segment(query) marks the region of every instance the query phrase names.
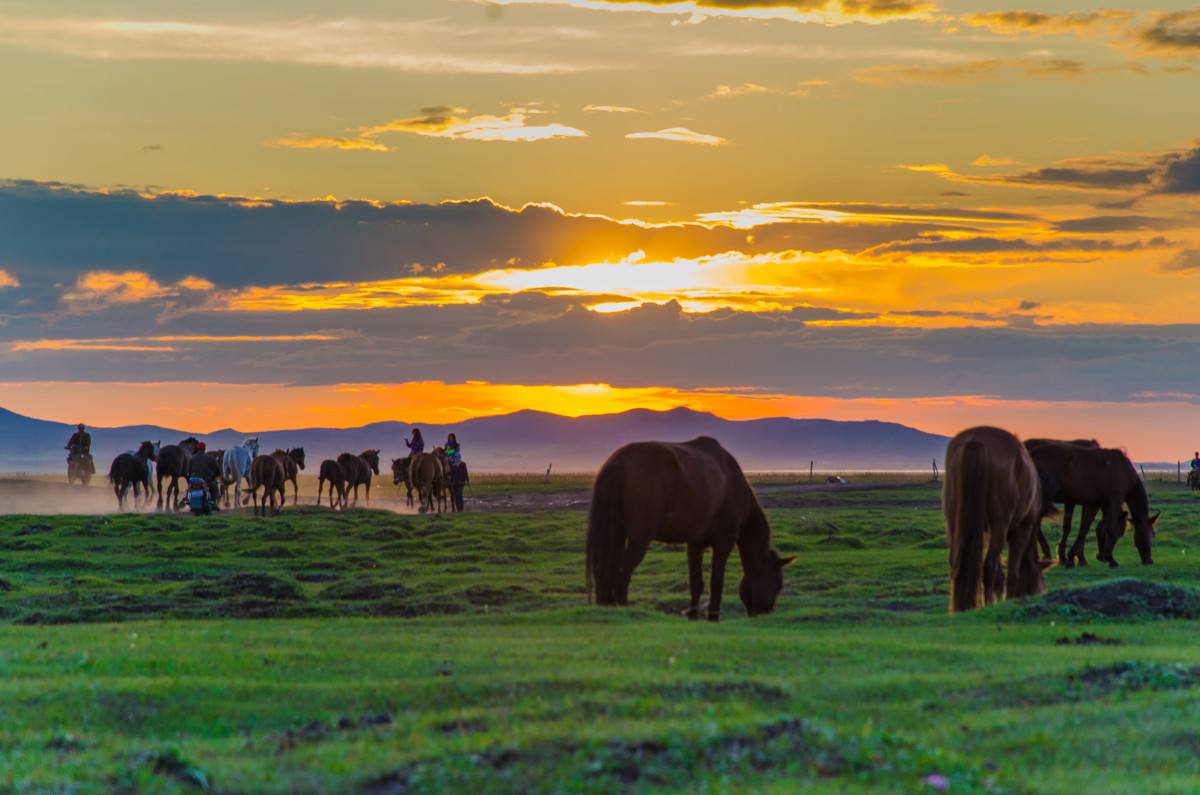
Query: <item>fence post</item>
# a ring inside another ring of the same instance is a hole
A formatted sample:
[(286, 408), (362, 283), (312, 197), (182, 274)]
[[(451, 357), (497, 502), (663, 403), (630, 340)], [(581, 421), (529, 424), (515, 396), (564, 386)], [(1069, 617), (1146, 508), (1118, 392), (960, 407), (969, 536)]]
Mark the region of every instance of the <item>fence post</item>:
[(547, 468), (545, 475), (544, 482), (545, 484), (549, 484), (551, 482), (551, 478), (552, 462)]
[(1177, 461), (1177, 483), (1182, 482), (1182, 469), (1181, 462)]
[(939, 473), (936, 458), (932, 459), (933, 482), (938, 482), (939, 478)]
[(809, 480), (810, 484), (814, 482), (814, 471), (815, 461), (810, 460), (810, 473)]

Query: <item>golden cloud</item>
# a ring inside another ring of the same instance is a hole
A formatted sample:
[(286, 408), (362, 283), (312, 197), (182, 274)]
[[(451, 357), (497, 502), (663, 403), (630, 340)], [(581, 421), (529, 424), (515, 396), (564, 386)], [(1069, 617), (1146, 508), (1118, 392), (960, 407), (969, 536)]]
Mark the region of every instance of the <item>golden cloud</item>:
[(711, 146), (719, 146), (728, 143), (727, 139), (716, 135), (702, 133), (683, 127), (673, 127), (655, 131), (630, 133), (625, 136), (627, 139), (640, 140), (646, 139), (661, 140)]

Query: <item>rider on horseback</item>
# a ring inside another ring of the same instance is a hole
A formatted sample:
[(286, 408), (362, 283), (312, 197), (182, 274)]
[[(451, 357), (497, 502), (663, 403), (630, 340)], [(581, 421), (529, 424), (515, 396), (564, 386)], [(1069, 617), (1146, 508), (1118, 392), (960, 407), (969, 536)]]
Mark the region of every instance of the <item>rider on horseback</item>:
[(421, 433), (415, 426), (412, 430), (412, 440), (405, 440), (405, 444), (409, 450), (410, 456), (414, 456), (423, 452), (425, 444)]
[(86, 466), (90, 474), (94, 474), (94, 466), (91, 455), (91, 446), (92, 440), (84, 424), (79, 423), (76, 431), (70, 438), (65, 448), (69, 452), (68, 463), (80, 461)]
[(451, 499), (454, 505), (454, 509), (460, 512), (464, 510), (463, 489), (469, 481), (469, 477), (466, 466), (462, 460), (461, 446), (457, 439), (456, 434), (450, 432), (444, 448), (449, 466)]

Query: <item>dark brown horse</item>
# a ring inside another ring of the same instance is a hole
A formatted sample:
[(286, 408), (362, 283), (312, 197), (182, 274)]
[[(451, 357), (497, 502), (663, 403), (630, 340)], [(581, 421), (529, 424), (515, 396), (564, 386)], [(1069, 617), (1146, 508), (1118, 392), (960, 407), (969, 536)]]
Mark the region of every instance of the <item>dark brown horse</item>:
[(305, 470), (305, 450), (300, 447), (286, 450), (278, 449), (271, 454), (280, 461), (284, 468), (286, 481), (290, 481), (293, 486), (293, 504), (298, 506), (298, 472)]
[(329, 501), (331, 509), (339, 507), (344, 509), (346, 505), (346, 477), (342, 466), (335, 460), (327, 459), (321, 462), (319, 470), (317, 505), (320, 505), (325, 482), (329, 482)]
[[(273, 513), (279, 513), (286, 502), (286, 495), (284, 486), (286, 479), (285, 470), (280, 458), (274, 455), (262, 455), (255, 457), (251, 465), (249, 493), (247, 497), (254, 500), (255, 515), (259, 514), (260, 504), (262, 515), (266, 516), (268, 499)], [(280, 500), (277, 508), (275, 496), (278, 491)], [(258, 491), (261, 487), (263, 491), (260, 501)]]
[[(961, 432), (949, 442), (946, 455), (943, 501), (950, 569), (950, 613), (970, 610), (995, 601), (1041, 593), (1045, 588), (1043, 568), (1037, 557), (1036, 536), (1043, 510), (1039, 475), (1028, 451), (1014, 435), (996, 428), (978, 427)], [(1008, 572), (1002, 571), (1001, 556), (1006, 546), (1008, 553)]]
[(1097, 512), (1103, 512), (1103, 519), (1097, 530), (1099, 550), (1097, 558), (1113, 567), (1118, 565), (1113, 556), (1114, 545), (1124, 534), (1129, 520), (1134, 526), (1136, 547), (1144, 564), (1152, 563), (1151, 549), (1159, 514), (1150, 517), (1148, 499), (1144, 485), (1132, 463), (1121, 450), (1092, 448), (1070, 443), (1048, 443), (1034, 447), (1031, 454), (1038, 468), (1051, 473), (1055, 489), (1054, 500), (1083, 506), (1081, 525), (1075, 542), (1067, 553), (1067, 525), (1059, 545), (1059, 557), (1065, 566), (1086, 565), (1084, 550), (1087, 533)]
[(110, 467), (108, 478), (118, 500), (118, 507), (121, 512), (125, 510), (125, 499), (131, 486), (133, 488), (135, 507), (142, 487), (149, 488), (150, 474), (149, 462), (156, 460), (159, 445), (145, 440), (135, 453), (122, 453), (115, 458)]
[[(168, 445), (161, 448), (158, 454), (156, 472), (158, 496), (157, 507), (162, 511), (165, 499), (168, 510), (177, 511), (180, 499), (179, 480), (186, 478), (191, 457), (199, 450), (199, 441), (194, 437), (190, 437), (175, 445)], [(163, 479), (168, 479), (168, 487), (164, 493)]]
[(612, 454), (599, 471), (593, 489), (586, 548), (586, 576), (589, 593), (594, 589), (597, 604), (627, 605), (631, 576), (653, 541), (687, 545), (691, 602), (686, 614), (690, 619), (700, 618), (700, 600), (703, 590), (703, 550), (713, 548), (708, 620), (719, 620), (726, 564), (736, 544), (744, 571), (738, 592), (749, 616), (772, 612), (783, 585), (782, 569), (796, 558), (781, 559), (771, 547), (768, 521), (737, 461), (713, 438), (701, 437), (685, 443), (642, 442), (625, 445)]
[(393, 477), (393, 483), (397, 486), (403, 484), (406, 489), (406, 504), (411, 509), (414, 505), (413, 488), (410, 473), (411, 456), (398, 459), (392, 459), (391, 466)]
[(339, 456), (337, 461), (342, 467), (345, 474), (347, 491), (353, 489), (355, 505), (357, 504), (359, 486), (365, 486), (366, 501), (369, 505), (372, 474), (379, 475), (379, 459), (380, 449), (364, 450), (360, 455), (356, 456), (349, 453), (344, 453)]
[(440, 514), (440, 505), (439, 496), (442, 492), (444, 471), (442, 463), (434, 453), (419, 453), (411, 456), (408, 478), (413, 490), (417, 493), (418, 509), (421, 514), (436, 511)]
[[(1043, 478), (1043, 485), (1053, 492), (1047, 500), (1065, 503), (1062, 536), (1058, 541), (1058, 559), (1067, 567), (1088, 565), (1083, 545), (1097, 513), (1104, 513), (1096, 532), (1098, 550), (1096, 559), (1117, 566), (1112, 559), (1112, 548), (1126, 531), (1132, 512), (1135, 530), (1135, 540), (1143, 562), (1150, 562), (1150, 546), (1158, 516), (1151, 517), (1145, 487), (1126, 455), (1119, 450), (1100, 448), (1093, 443), (1041, 441), (1030, 448), (1030, 453)], [(1070, 514), (1076, 503), (1084, 507), (1077, 536), (1068, 555), (1067, 544), (1070, 532)], [(1122, 508), (1127, 502), (1130, 514)]]

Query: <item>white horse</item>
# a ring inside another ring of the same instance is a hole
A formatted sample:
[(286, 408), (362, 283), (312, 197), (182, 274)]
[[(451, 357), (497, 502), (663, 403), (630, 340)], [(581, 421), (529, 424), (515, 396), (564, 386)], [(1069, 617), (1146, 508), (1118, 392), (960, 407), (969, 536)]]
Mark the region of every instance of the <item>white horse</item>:
[[(222, 461), (222, 473), (223, 479), (234, 487), (234, 506), (241, 506), (241, 483), (244, 478), (248, 486), (252, 487), (251, 479), (251, 466), (254, 459), (259, 453), (259, 437), (247, 438), (242, 445), (233, 447), (225, 451)], [(225, 497), (228, 502), (228, 489)]]

